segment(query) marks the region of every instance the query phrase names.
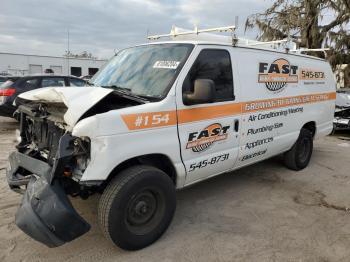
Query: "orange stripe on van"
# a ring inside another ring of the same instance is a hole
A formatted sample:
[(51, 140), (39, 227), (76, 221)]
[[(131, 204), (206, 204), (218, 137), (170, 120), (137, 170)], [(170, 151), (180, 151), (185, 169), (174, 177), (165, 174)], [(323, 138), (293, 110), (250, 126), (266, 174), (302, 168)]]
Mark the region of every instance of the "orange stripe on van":
[(202, 107), (187, 109), (182, 109), (178, 110), (178, 123), (181, 124), (191, 122), (199, 121), (209, 119), (224, 117), (231, 115), (236, 115), (241, 113), (242, 112), (241, 103), (234, 103), (230, 104), (220, 105), (214, 106)]
[(129, 130), (134, 130), (152, 128), (165, 126), (176, 125), (177, 121), (176, 115), (176, 111), (164, 111), (160, 112), (155, 112), (143, 113), (135, 114), (121, 115), (122, 118)]
[(259, 111), (263, 111), (286, 107), (332, 100), (336, 98), (336, 92), (331, 92), (329, 93), (323, 93), (297, 96), (260, 100), (238, 103), (234, 103), (222, 105), (218, 105), (178, 110), (177, 114), (176, 116), (176, 111), (170, 111), (152, 112), (135, 114), (121, 115), (122, 118), (129, 130), (135, 130), (167, 126), (176, 125), (176, 123), (182, 124), (199, 121), (224, 117)]
[(287, 97), (272, 99), (252, 101), (250, 102), (242, 102), (242, 113), (246, 113), (260, 111), (268, 110), (285, 107), (318, 102), (333, 100), (337, 97), (335, 91), (330, 93), (323, 93), (306, 95)]

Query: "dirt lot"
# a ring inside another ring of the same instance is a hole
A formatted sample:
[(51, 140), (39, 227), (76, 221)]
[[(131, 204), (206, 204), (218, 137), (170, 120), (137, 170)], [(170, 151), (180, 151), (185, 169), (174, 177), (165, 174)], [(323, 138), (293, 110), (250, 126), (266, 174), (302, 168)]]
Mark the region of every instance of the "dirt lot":
[(92, 230), (82, 237), (60, 248), (50, 249), (32, 240), (17, 229), (14, 223), (14, 215), (21, 198), (21, 196), (9, 190), (6, 182), (4, 169), (7, 164), (7, 156), (14, 146), (14, 131), (18, 124), (0, 117), (0, 261), (157, 261), (331, 261), (350, 261), (350, 211), (346, 208), (350, 206), (350, 136), (346, 139), (346, 134), (340, 134), (316, 142), (313, 158), (309, 167), (298, 173), (290, 171), (283, 167), (278, 157), (235, 172), (223, 175), (178, 192), (178, 206), (175, 217), (169, 229), (159, 241), (149, 247), (137, 252), (126, 252), (115, 247), (103, 237), (98, 227), (96, 216), (98, 196), (93, 197), (86, 201), (74, 198), (73, 203), (79, 211), (92, 225)]

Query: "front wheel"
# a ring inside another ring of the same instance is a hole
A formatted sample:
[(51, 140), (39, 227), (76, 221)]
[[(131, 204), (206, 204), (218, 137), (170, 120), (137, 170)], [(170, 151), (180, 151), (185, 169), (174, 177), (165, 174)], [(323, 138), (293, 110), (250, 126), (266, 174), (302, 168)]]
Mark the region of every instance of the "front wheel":
[(298, 139), (291, 149), (285, 153), (284, 154), (284, 162), (286, 166), (290, 169), (298, 171), (299, 170), (303, 169), (309, 164), (311, 157), (313, 149), (313, 139), (312, 134), (308, 129), (302, 128), (299, 135)]
[(155, 167), (141, 165), (128, 168), (120, 173), (111, 181), (102, 194), (99, 205), (98, 215), (100, 225), (105, 236), (110, 239), (118, 246), (123, 249), (130, 250), (137, 250), (145, 247), (151, 244), (159, 238), (165, 231), (168, 227), (173, 217), (176, 206), (176, 200), (175, 187), (173, 182), (167, 174)]

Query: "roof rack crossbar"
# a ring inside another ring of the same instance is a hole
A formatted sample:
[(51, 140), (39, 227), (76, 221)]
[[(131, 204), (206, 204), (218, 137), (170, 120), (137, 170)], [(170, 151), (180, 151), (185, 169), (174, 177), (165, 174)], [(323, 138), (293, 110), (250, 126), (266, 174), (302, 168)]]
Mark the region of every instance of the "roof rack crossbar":
[(264, 42), (248, 43), (246, 44), (249, 46), (253, 46), (264, 45), (273, 44), (286, 43), (290, 40), (286, 39), (281, 39), (283, 40), (268, 41)]
[(301, 49), (289, 50), (292, 52), (306, 52), (310, 51), (315, 52), (321, 52), (328, 51), (331, 49), (329, 48), (319, 48), (313, 49), (303, 48), (299, 48)]
[(174, 37), (184, 35), (190, 35), (195, 34), (197, 35), (201, 33), (218, 32), (230, 32), (228, 31), (234, 32), (236, 28), (235, 26), (229, 26), (212, 28), (204, 29), (198, 29), (198, 27), (196, 25), (193, 31), (189, 31), (179, 32), (176, 31), (176, 27), (173, 26), (171, 30), (170, 34), (165, 34), (148, 36), (147, 39), (150, 40), (156, 40), (160, 38), (167, 37)]

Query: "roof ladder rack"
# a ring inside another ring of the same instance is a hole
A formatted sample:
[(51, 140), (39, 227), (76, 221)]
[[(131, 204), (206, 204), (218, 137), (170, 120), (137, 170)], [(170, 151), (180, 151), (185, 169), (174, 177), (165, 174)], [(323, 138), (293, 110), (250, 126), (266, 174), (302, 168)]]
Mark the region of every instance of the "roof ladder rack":
[(173, 37), (185, 35), (193, 35), (193, 34), (197, 35), (201, 33), (218, 32), (230, 32), (234, 33), (236, 26), (229, 26), (212, 28), (204, 29), (199, 29), (196, 25), (193, 31), (187, 31), (179, 32), (175, 29), (178, 29), (174, 26), (173, 26), (170, 33), (169, 34), (165, 34), (148, 36), (147, 39), (150, 40), (157, 40), (164, 37)]
[[(309, 49), (303, 48), (297, 49), (297, 42), (293, 41), (290, 37), (283, 39), (270, 41), (266, 41), (266, 42), (248, 39), (236, 37), (235, 30), (236, 32), (237, 27), (233, 25), (229, 26), (201, 29), (200, 30), (196, 24), (193, 30), (188, 30), (181, 28), (177, 27), (173, 25), (171, 30), (169, 34), (163, 34), (147, 36), (147, 40), (157, 40), (161, 38), (170, 38), (174, 41), (178, 36), (180, 40), (196, 40), (214, 42), (230, 43), (234, 46), (241, 46), (262, 49), (278, 50), (281, 51), (283, 50), (287, 53), (291, 52), (292, 53), (301, 54), (304, 52), (312, 51), (313, 52), (324, 52), (330, 50), (329, 48)], [(205, 34), (206, 33), (211, 33), (213, 32), (230, 32), (232, 36), (224, 36), (216, 34)], [(190, 36), (188, 37), (181, 37), (179, 36)], [(203, 33), (204, 35), (198, 36)]]

